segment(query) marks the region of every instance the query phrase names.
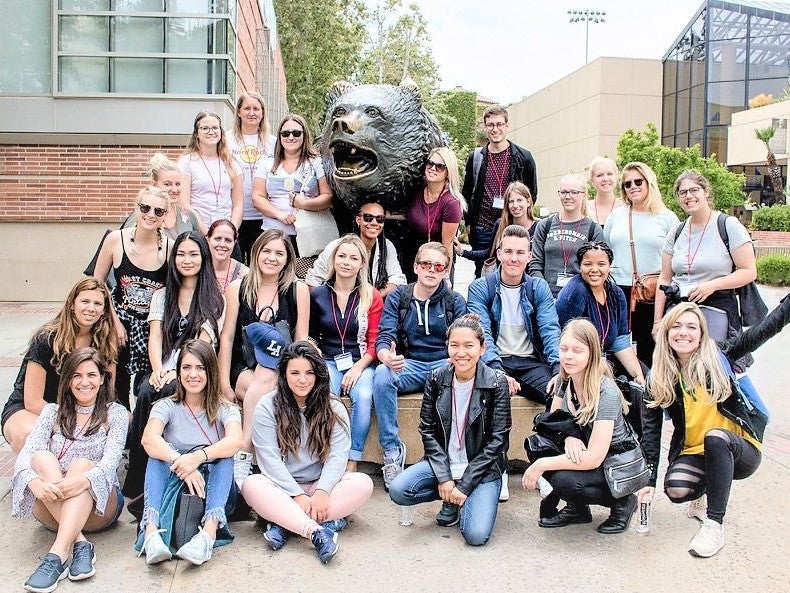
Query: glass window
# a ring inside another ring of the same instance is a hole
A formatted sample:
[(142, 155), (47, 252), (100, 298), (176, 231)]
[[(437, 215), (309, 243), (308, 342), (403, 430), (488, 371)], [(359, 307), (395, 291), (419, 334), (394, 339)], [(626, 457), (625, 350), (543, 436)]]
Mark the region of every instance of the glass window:
[(160, 18), (128, 17), (113, 17), (113, 50), (120, 52), (153, 53), (159, 53), (164, 52), (164, 20)]
[(684, 90), (679, 92), (677, 96), (676, 114), (676, 132), (683, 133), (687, 132), (689, 129), (690, 101), (690, 90)]
[(690, 130), (697, 130), (704, 127), (705, 89), (705, 85), (699, 85), (691, 88)]
[(113, 70), (113, 92), (122, 93), (164, 93), (164, 59), (126, 58), (112, 58)]
[(106, 11), (110, 10), (110, 0), (59, 0), (59, 10), (78, 11)]
[(673, 52), (663, 64), (663, 93), (665, 96), (675, 92), (676, 88), (676, 79), (678, 66), (677, 63), (677, 53)]
[(707, 36), (711, 40), (742, 39), (746, 37), (747, 33), (747, 23), (748, 15), (744, 12), (736, 12), (726, 9), (713, 9), (711, 14), (710, 29)]
[(172, 53), (197, 53), (201, 54), (212, 53), (211, 35), (215, 21), (204, 19), (171, 18), (167, 20), (167, 52)]
[(746, 40), (730, 40), (726, 41), (711, 41), (708, 62), (709, 81), (735, 80), (742, 80), (745, 76), (746, 46)]
[(703, 130), (699, 130), (695, 130), (689, 133), (689, 146), (699, 145), (701, 152), (703, 148)]
[(113, 0), (113, 10), (121, 12), (164, 12), (164, 0)]
[(727, 128), (718, 126), (710, 126), (707, 131), (708, 139), (708, 145), (707, 155), (711, 156), (715, 154), (719, 162), (726, 163), (727, 153)]
[(108, 58), (92, 57), (65, 57), (59, 57), (59, 87), (62, 92), (78, 94), (91, 93), (101, 93), (109, 91), (109, 62)]
[(750, 99), (762, 93), (767, 94), (772, 94), (775, 100), (779, 98), (779, 97), (788, 86), (788, 78), (778, 78), (774, 79), (761, 79), (749, 81), (749, 89), (748, 96)]
[(735, 112), (740, 111), (746, 108), (744, 93), (744, 81), (728, 82), (711, 83), (708, 87), (708, 124), (726, 125), (731, 123), (731, 115)]
[(674, 147), (679, 148), (688, 148), (688, 134), (676, 134), (675, 136)]
[(29, 0), (4, 0), (0, 5), (0, 21), (3, 25), (0, 40), (0, 93), (49, 94), (51, 90), (51, 7), (50, 2), (29, 2)]
[(61, 16), (60, 20), (58, 49), (67, 52), (81, 52), (88, 53), (109, 51), (109, 17), (81, 16)]
[(673, 95), (669, 96), (665, 96), (663, 101), (662, 120), (662, 133), (665, 135), (673, 135), (675, 132), (675, 115), (676, 97)]
[(166, 84), (167, 92), (171, 93), (190, 94), (209, 94), (212, 92), (209, 86), (210, 61), (197, 59), (193, 60), (187, 59), (167, 59)]
[(771, 78), (788, 76), (788, 56), (790, 45), (790, 22), (783, 23), (771, 19), (752, 17), (751, 23), (752, 31), (749, 52), (749, 78)]
[(168, 12), (183, 13), (211, 13), (211, 0), (167, 0), (167, 8)]
[(704, 53), (704, 46), (697, 46), (694, 50), (690, 64), (691, 72), (691, 86), (702, 84), (705, 82), (705, 71), (706, 63)]
[[(678, 90), (688, 89), (690, 85), (691, 62), (687, 59), (681, 59), (678, 63), (678, 69), (677, 86)], [(682, 54), (680, 57), (683, 58)]]

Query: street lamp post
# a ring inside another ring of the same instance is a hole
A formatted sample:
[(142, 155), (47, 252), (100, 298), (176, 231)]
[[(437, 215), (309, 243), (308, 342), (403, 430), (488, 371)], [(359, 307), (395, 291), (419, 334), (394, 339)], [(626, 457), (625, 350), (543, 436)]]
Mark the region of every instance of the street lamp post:
[(567, 13), (568, 14), (570, 23), (583, 22), (585, 23), (585, 64), (589, 63), (588, 62), (589, 36), (589, 23), (605, 23), (606, 11), (601, 11), (589, 9), (582, 9), (580, 10), (568, 10)]

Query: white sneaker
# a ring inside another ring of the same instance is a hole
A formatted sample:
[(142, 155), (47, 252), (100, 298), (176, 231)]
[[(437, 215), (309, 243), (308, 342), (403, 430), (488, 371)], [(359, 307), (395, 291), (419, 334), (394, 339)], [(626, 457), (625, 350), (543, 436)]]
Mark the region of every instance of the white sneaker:
[(687, 517), (696, 519), (702, 522), (707, 518), (707, 499), (705, 493), (700, 497), (690, 502), (687, 508)]
[(146, 553), (146, 562), (150, 565), (155, 564), (172, 559), (172, 555), (168, 546), (163, 541), (161, 535), (165, 530), (161, 529), (152, 533), (145, 538), (143, 546), (138, 554), (139, 557), (142, 553)]
[(382, 473), (384, 482), (385, 490), (389, 491), (389, 486), (394, 479), (404, 471), (406, 456), (407, 453), (405, 444), (401, 442), (399, 449), (399, 454), (397, 458), (392, 460), (385, 458), (385, 463), (382, 468)]
[(240, 492), (244, 481), (252, 472), (252, 466), (253, 454), (246, 451), (238, 451), (234, 456), (233, 467), (234, 479), (238, 489)]
[(699, 530), (689, 544), (689, 553), (693, 556), (705, 558), (712, 557), (721, 550), (724, 545), (724, 530), (723, 525), (711, 519), (705, 518)]
[(509, 500), (508, 476), (507, 472), (503, 472), (502, 477), (501, 488), (499, 496), (499, 502), (504, 502)]
[(212, 555), (214, 541), (201, 527), (197, 534), (191, 538), (188, 542), (179, 548), (176, 553), (177, 557), (187, 561), (194, 565), (200, 565), (210, 559)]

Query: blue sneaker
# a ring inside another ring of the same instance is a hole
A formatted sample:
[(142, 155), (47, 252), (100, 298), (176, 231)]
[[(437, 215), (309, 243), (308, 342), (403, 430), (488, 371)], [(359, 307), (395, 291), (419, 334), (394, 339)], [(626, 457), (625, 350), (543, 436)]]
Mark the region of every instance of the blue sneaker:
[(95, 567), (96, 558), (94, 545), (87, 541), (79, 541), (74, 543), (72, 553), (72, 560), (69, 571), (68, 578), (72, 581), (78, 581), (87, 579), (93, 576), (96, 572)]
[(290, 533), (282, 527), (274, 523), (269, 523), (267, 529), (264, 533), (263, 536), (268, 545), (271, 550), (276, 551), (283, 547), (290, 536)]
[(337, 533), (325, 527), (321, 527), (312, 533), (311, 540), (322, 563), (326, 564), (331, 560), (338, 550), (337, 537)]
[(335, 520), (327, 521), (320, 524), (320, 526), (329, 529), (334, 532), (338, 533), (346, 528), (348, 524), (347, 520), (345, 518), (341, 518)]
[(60, 558), (57, 554), (51, 553), (47, 553), (43, 558), (37, 568), (24, 584), (24, 589), (36, 593), (49, 593), (55, 590), (59, 582), (67, 576), (68, 566), (66, 562), (61, 562)]

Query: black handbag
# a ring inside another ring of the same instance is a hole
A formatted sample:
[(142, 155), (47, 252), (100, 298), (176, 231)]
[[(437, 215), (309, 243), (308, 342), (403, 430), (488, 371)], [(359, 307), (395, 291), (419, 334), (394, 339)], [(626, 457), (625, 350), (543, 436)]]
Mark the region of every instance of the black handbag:
[(765, 319), (768, 313), (768, 308), (759, 293), (757, 286), (755, 282), (751, 282), (735, 290), (738, 297), (740, 315), (743, 326), (750, 327)]
[(632, 449), (608, 454), (602, 463), (605, 479), (613, 497), (620, 498), (634, 493), (647, 485), (650, 479), (651, 473), (649, 469), (641, 447), (632, 428), (626, 419), (624, 421), (631, 436)]
[(175, 513), (172, 531), (171, 542), (173, 548), (177, 550), (192, 539), (198, 532), (205, 509), (205, 500), (196, 495), (181, 491)]

